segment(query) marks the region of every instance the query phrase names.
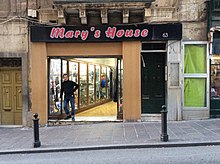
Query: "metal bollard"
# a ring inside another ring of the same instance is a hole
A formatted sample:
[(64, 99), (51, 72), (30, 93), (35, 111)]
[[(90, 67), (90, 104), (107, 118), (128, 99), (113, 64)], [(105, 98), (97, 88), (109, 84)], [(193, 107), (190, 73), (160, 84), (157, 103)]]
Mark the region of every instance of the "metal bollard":
[(34, 125), (34, 144), (33, 142), (34, 148), (42, 146), (41, 145), (41, 143), (39, 139), (39, 121), (38, 114), (36, 113), (33, 115), (34, 117), (33, 121)]
[(161, 117), (161, 130), (162, 132), (160, 137), (161, 139), (161, 141), (166, 142), (168, 141), (167, 126), (167, 112), (168, 112), (166, 108), (167, 108), (166, 105), (164, 105), (162, 106)]

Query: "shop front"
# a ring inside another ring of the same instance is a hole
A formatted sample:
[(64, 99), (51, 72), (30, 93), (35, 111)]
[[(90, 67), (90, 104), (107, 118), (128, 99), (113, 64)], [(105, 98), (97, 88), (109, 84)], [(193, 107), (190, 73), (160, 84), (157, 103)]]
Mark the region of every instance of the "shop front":
[[(64, 115), (62, 101), (58, 101), (60, 85), (62, 81), (62, 74), (67, 73), (70, 79), (78, 83), (80, 87), (75, 94), (75, 101), (76, 113), (79, 115), (93, 108), (110, 102), (114, 102), (114, 109), (116, 114), (116, 118), (125, 121), (137, 121), (149, 114), (158, 114), (162, 105), (166, 104), (171, 108), (169, 119), (176, 119), (176, 109), (171, 99), (170, 92), (180, 91), (178, 87), (173, 87), (171, 91), (168, 86), (170, 85), (169, 80), (175, 81), (178, 77), (169, 76), (170, 72), (178, 67), (180, 61), (175, 58), (175, 50), (179, 50), (179, 46), (182, 35), (182, 25), (177, 23), (175, 24), (163, 24), (151, 25), (147, 24), (133, 25), (109, 26), (81, 27), (69, 26), (57, 27), (31, 26), (31, 65), (32, 113), (38, 113), (39, 115), (41, 124), (47, 124), (49, 119), (62, 119)], [(102, 78), (106, 79), (105, 88), (101, 90)]]
[(220, 55), (219, 57), (220, 51), (219, 47), (220, 41), (220, 33), (218, 28), (212, 28), (210, 32), (211, 33), (211, 37), (210, 56), (210, 95), (210, 117), (213, 118), (219, 118), (220, 116), (220, 79), (219, 75), (220, 71)]

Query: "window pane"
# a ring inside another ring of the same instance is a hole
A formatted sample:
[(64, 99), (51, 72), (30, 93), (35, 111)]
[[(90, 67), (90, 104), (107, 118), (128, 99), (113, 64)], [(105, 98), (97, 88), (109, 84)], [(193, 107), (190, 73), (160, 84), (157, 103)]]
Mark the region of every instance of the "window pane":
[(61, 82), (61, 60), (59, 59), (51, 59), (50, 62), (50, 73), (49, 77), (50, 81), (50, 86), (49, 95), (50, 93), (49, 100), (50, 109), (49, 111), (49, 115), (57, 114), (61, 114), (61, 104), (59, 100), (60, 96)]
[(184, 73), (206, 73), (206, 45), (185, 45), (184, 60)]
[(101, 74), (101, 85), (100, 83), (101, 87), (101, 92), (100, 96), (101, 94), (101, 99), (106, 99), (107, 98), (106, 95), (107, 97), (106, 90), (107, 92), (106, 87), (106, 79), (107, 73), (106, 75), (107, 71), (107, 67), (105, 67), (103, 66), (101, 70), (102, 71)]
[(89, 89), (88, 87), (89, 91), (89, 104), (93, 104), (95, 101), (95, 95), (94, 91), (95, 93), (95, 87), (94, 89), (95, 84), (95, 80), (94, 82), (95, 78), (95, 74), (94, 76), (95, 72), (94, 74), (95, 68), (93, 64), (89, 64), (89, 71), (88, 69), (89, 73), (88, 77), (89, 83), (88, 82), (89, 87), (88, 85)]
[(68, 74), (67, 69), (67, 62), (68, 61), (64, 60), (62, 62), (62, 68), (63, 66), (62, 73), (63, 74)]
[(170, 74), (173, 76), (170, 76), (170, 86), (179, 86), (179, 63), (171, 63), (170, 66)]
[(80, 63), (80, 107), (83, 107), (87, 105), (87, 64), (83, 63)]
[(206, 91), (205, 93), (206, 87), (206, 79), (202, 78), (203, 79), (189, 78), (185, 78), (184, 81), (184, 106), (187, 107), (206, 107)]
[[(70, 61), (69, 64), (69, 79), (77, 83), (78, 83), (78, 63), (76, 62)], [(78, 89), (75, 93), (74, 91), (75, 101), (75, 110), (79, 109), (78, 108)]]
[(219, 97), (220, 95), (220, 76), (219, 78), (220, 72), (219, 65), (217, 64), (212, 64), (211, 67), (211, 97)]
[(99, 101), (100, 99), (100, 91), (101, 93), (100, 88), (100, 66), (96, 65), (96, 101)]

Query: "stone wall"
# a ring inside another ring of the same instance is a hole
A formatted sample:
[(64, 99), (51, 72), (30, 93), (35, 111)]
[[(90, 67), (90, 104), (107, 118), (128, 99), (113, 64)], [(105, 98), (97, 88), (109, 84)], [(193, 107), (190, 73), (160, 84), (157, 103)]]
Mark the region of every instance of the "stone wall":
[[(206, 0), (156, 0), (152, 2), (151, 6), (145, 6), (140, 3), (136, 3), (136, 8), (134, 12), (139, 11), (139, 16), (136, 12), (136, 17), (135, 19), (130, 9), (129, 21), (132, 21), (129, 23), (138, 23), (145, 22), (150, 23), (173, 22), (183, 22), (183, 40), (207, 40), (207, 17)], [(53, 4), (53, 0), (42, 1), (38, 0), (30, 0), (28, 7), (34, 9), (38, 12), (39, 20), (42, 23), (47, 23), (51, 21), (60, 24), (65, 23), (69, 24), (80, 25), (79, 11), (80, 7), (84, 6), (86, 10), (87, 18), (87, 25), (91, 25), (90, 16), (89, 10), (93, 8), (90, 6), (96, 6), (95, 9), (100, 10), (97, 5), (93, 4), (85, 5), (87, 4), (75, 4), (61, 5)], [(121, 9), (131, 6), (133, 4), (126, 1), (119, 5), (115, 5), (112, 3), (104, 6), (108, 9), (115, 7), (116, 10)], [(66, 11), (71, 12), (71, 14), (67, 16), (67, 19), (57, 17), (59, 14), (57, 10), (63, 9), (64, 7)], [(97, 19), (99, 22), (92, 23), (99, 25), (100, 23), (100, 19)], [(110, 23), (114, 22), (113, 18), (107, 22)], [(131, 20), (137, 20), (142, 22), (136, 22)], [(142, 15), (144, 19), (139, 19)], [(76, 16), (72, 16), (74, 12)], [(95, 21), (95, 16), (92, 20)], [(117, 21), (121, 24), (123, 22)], [(113, 16), (116, 17), (118, 18), (118, 16)]]
[(166, 1), (168, 0), (155, 0), (151, 7), (151, 15), (150, 17), (146, 17), (146, 21), (153, 22), (151, 23), (170, 22), (182, 22), (183, 26), (183, 40), (201, 40), (199, 41), (207, 40), (207, 7), (206, 0), (172, 0), (168, 2)]
[(29, 79), (28, 81), (30, 72), (29, 71), (30, 67), (29, 62), (29, 32), (28, 28), (27, 7), (27, 0), (0, 0), (0, 54), (0, 58), (17, 58), (21, 59), (22, 63), (21, 65), (22, 73), (22, 111), (23, 109), (22, 116), (22, 125), (25, 126), (31, 126), (31, 120), (30, 113), (31, 109), (30, 104), (29, 89), (30, 91)]
[(28, 24), (26, 20), (25, 19), (21, 19), (20, 17), (25, 18), (27, 14), (26, 13), (27, 5), (26, 0), (0, 0), (3, 2), (0, 5), (0, 52), (4, 53), (4, 52), (8, 53), (9, 52), (28, 52)]
[(8, 53), (9, 52), (28, 52), (28, 33), (27, 22), (21, 21), (13, 21), (13, 20), (9, 22), (4, 24), (1, 24), (0, 27), (0, 51), (4, 53), (4, 52)]

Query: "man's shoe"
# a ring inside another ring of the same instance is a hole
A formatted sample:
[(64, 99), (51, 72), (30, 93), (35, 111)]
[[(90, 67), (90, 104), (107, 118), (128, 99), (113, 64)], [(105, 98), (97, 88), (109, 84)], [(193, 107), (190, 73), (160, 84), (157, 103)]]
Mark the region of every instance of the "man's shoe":
[(71, 118), (71, 115), (67, 115), (64, 119), (66, 120), (67, 119)]
[(74, 122), (75, 121), (75, 117), (72, 117), (72, 121)]

